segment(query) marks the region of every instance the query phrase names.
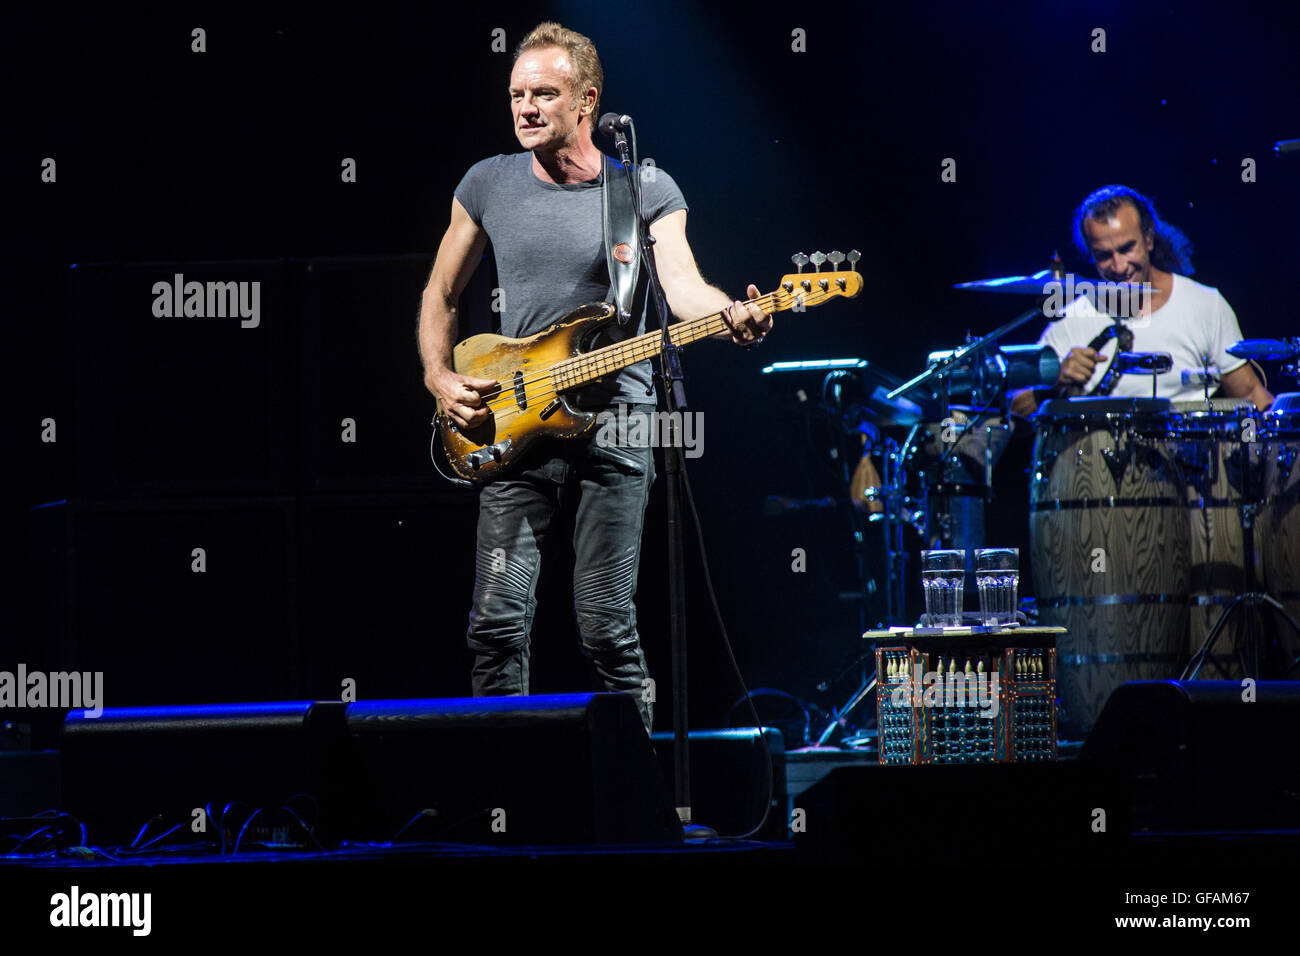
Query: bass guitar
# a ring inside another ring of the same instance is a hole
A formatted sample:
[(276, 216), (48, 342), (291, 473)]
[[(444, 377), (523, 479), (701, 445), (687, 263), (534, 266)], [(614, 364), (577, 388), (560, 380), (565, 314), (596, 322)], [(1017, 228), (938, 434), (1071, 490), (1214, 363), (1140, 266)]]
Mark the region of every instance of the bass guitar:
[[(485, 483), (503, 475), (531, 445), (543, 438), (579, 438), (595, 429), (600, 411), (575, 408), (570, 399), (577, 390), (606, 379), (620, 370), (658, 355), (662, 350), (662, 332), (658, 330), (606, 345), (596, 345), (615, 322), (615, 307), (607, 302), (580, 306), (550, 328), (526, 338), (514, 339), (492, 334), (475, 335), (454, 346), (453, 367), (459, 374), (497, 381), (498, 387), (483, 396), (490, 413), (485, 422), (465, 430), (445, 415), (440, 400), (433, 424), (442, 442), (448, 464), (457, 475), (472, 483)], [(811, 260), (819, 271), (785, 275), (776, 291), (751, 300), (766, 314), (789, 310), (800, 311), (837, 297), (855, 298), (863, 288), (862, 276), (855, 270), (856, 252), (848, 253), (849, 270), (838, 271), (844, 256), (834, 253), (794, 257), (798, 266)], [(700, 318), (669, 325), (671, 343), (680, 346), (730, 331), (720, 311)], [(821, 263), (832, 261), (833, 271), (820, 272)]]

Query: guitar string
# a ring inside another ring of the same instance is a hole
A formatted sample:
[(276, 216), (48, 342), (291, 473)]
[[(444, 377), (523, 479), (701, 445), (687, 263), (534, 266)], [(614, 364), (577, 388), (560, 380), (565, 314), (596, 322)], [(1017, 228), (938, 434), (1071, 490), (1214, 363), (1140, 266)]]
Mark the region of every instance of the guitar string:
[[(555, 388), (553, 371), (567, 365), (572, 366), (580, 372), (585, 371), (584, 366), (593, 367), (598, 366), (601, 353), (612, 352), (639, 344), (653, 347), (649, 357), (659, 351), (660, 336), (653, 333), (648, 336), (615, 344), (557, 363), (527, 381), (535, 384), (550, 378), (552, 387), (536, 392), (530, 397), (533, 403), (545, 401), (569, 389), (563, 387)], [(514, 418), (525, 413), (526, 409), (521, 409), (508, 399), (487, 403), (498, 426), (505, 426)], [(721, 325), (714, 332), (703, 332), (703, 337), (730, 329), (722, 320), (720, 312), (689, 323), (684, 323), (676, 328), (682, 329), (700, 322), (696, 329), (713, 325)], [(793, 294), (782, 290), (749, 301), (771, 307), (773, 311), (781, 311), (780, 302), (783, 295), (794, 298)], [(806, 305), (816, 305), (837, 294), (827, 290), (817, 290), (803, 294)], [(514, 389), (500, 389), (494, 396)], [(608, 375), (619, 370), (614, 368)], [(635, 360), (627, 365), (635, 364)]]
[[(525, 413), (526, 409), (520, 408), (512, 399), (507, 398), (494, 406), (489, 404), (495, 421), (498, 426), (509, 423), (513, 418)], [(552, 380), (550, 386), (535, 391), (527, 397), (532, 405), (547, 401), (565, 391), (582, 386), (578, 385), (557, 388)], [(654, 354), (653, 352), (643, 357), (648, 360)], [(622, 369), (617, 369), (604, 374), (613, 374)], [(634, 364), (644, 359), (638, 359), (628, 365)]]
[[(617, 343), (568, 359), (542, 370), (532, 378), (523, 380), (525, 384), (533, 384), (550, 378), (553, 384), (555, 378), (548, 373), (567, 364), (579, 368), (585, 364), (590, 365), (592, 356), (627, 348), (638, 343), (654, 347), (646, 359), (661, 351), (661, 337), (657, 332), (623, 342)], [(499, 427), (506, 425), (514, 418), (525, 413), (526, 409), (521, 409), (508, 398), (502, 401), (486, 403)], [(748, 301), (758, 304), (772, 306), (772, 311), (782, 311), (778, 304), (784, 295), (795, 299), (795, 294), (780, 290)], [(716, 323), (723, 327), (717, 331), (729, 330), (729, 326), (721, 320), (721, 311), (671, 328), (682, 329), (700, 322), (699, 328)], [(539, 403), (577, 386), (552, 387), (533, 393), (529, 398), (531, 404)], [(802, 293), (806, 305), (817, 305), (826, 299), (845, 292), (833, 292), (828, 289)], [(513, 385), (508, 389), (499, 389), (492, 397), (513, 391)], [(707, 331), (702, 337), (717, 333)], [(635, 364), (639, 359), (627, 364)]]
[[(520, 384), (527, 386), (552, 377), (555, 370), (568, 366), (578, 367), (598, 364), (607, 353), (627, 349), (640, 343), (650, 345), (651, 341), (661, 343), (661, 333), (655, 332), (632, 339), (602, 347), (539, 369), (537, 374), (518, 383), (500, 387), (494, 392), (485, 393), (486, 407), (508, 407), (512, 401), (509, 397), (499, 402), (494, 406), (492, 400), (513, 391)], [(721, 311), (684, 323), (677, 323), (670, 327), (670, 334), (676, 330), (699, 322), (701, 327), (721, 318)], [(748, 301), (757, 304), (766, 299), (773, 299), (781, 293), (771, 293)]]
[[(520, 385), (525, 386), (554, 378), (555, 371), (568, 366), (580, 372), (599, 365), (603, 358), (608, 358), (614, 352), (631, 350), (634, 354), (639, 343), (652, 347), (652, 351), (643, 358), (633, 360), (630, 365), (661, 352), (661, 334), (651, 333), (652, 338), (644, 336), (596, 349), (540, 369), (532, 376), (485, 394), (485, 406), (499, 416), (511, 411), (520, 413), (510, 396)], [(761, 306), (771, 306), (773, 311), (783, 311), (778, 306), (782, 296), (795, 297), (793, 293), (780, 290), (746, 301)], [(814, 305), (843, 292), (832, 292), (828, 289), (803, 292), (805, 304)], [(702, 326), (721, 320), (722, 311), (669, 328), (682, 329), (697, 322)], [(572, 388), (581, 387), (576, 385), (565, 388), (553, 388), (534, 394), (531, 398), (534, 403)], [(723, 330), (730, 331), (730, 326), (723, 322)], [(613, 369), (604, 374), (613, 374), (622, 369)], [(705, 337), (717, 333), (705, 333)]]
[[(644, 348), (648, 353), (604, 374), (611, 374), (661, 352), (662, 339), (658, 333), (643, 336), (574, 357), (551, 367), (552, 372), (569, 366), (580, 376), (598, 369), (604, 359), (620, 351), (625, 356), (629, 353), (634, 356)], [(701, 319), (675, 327), (674, 331), (686, 332), (686, 336), (673, 336), (682, 339), (683, 345), (728, 329), (719, 312)], [(505, 426), (516, 417), (525, 413), (526, 409), (519, 408), (511, 396), (501, 400), (485, 403), (491, 409), (497, 426)], [(545, 402), (565, 391), (582, 386), (583, 382), (568, 386), (557, 386), (555, 374), (544, 374), (532, 378), (533, 383), (549, 380), (549, 387), (534, 391), (528, 400), (533, 404)], [(778, 293), (759, 298), (776, 300)], [(508, 395), (513, 389), (501, 389)], [(773, 302), (764, 302), (764, 306), (772, 306)], [(596, 375), (591, 378), (601, 378), (605, 375)]]
[[(489, 402), (488, 407), (493, 409), (493, 418), (498, 426), (508, 424), (513, 418), (525, 413), (525, 409), (521, 409), (511, 399), (508, 398), (493, 405)], [(567, 388), (556, 388), (552, 378), (550, 387), (535, 391), (529, 397), (530, 404), (535, 404), (546, 401), (559, 395), (563, 391), (581, 386), (571, 386)], [(649, 358), (656, 353), (652, 352), (644, 358)]]

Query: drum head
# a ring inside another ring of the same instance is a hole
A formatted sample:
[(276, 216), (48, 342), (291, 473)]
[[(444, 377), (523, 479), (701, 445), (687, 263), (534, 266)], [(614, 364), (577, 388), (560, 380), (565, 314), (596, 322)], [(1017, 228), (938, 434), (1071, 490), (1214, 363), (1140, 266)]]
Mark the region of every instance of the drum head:
[(1138, 415), (1167, 413), (1171, 408), (1170, 399), (1095, 397), (1076, 397), (1078, 398), (1052, 399), (1042, 405), (1037, 417), (1074, 417), (1082, 415), (1103, 414), (1131, 414)]
[(1271, 412), (1279, 414), (1287, 413), (1300, 414), (1300, 392), (1278, 393), (1271, 408)]

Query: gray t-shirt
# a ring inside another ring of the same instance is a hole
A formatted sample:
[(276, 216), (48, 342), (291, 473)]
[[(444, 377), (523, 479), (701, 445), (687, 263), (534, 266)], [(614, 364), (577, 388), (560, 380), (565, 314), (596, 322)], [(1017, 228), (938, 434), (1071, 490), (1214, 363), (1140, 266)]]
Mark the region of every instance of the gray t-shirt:
[[(601, 177), (584, 183), (558, 184), (540, 181), (532, 169), (531, 151), (485, 158), (470, 168), (453, 193), (472, 219), (486, 231), (493, 248), (498, 272), (501, 334), (514, 338), (530, 336), (561, 320), (566, 314), (584, 304), (613, 300), (603, 241)], [(656, 167), (652, 177), (643, 171), (640, 184), (643, 210), (650, 224), (674, 211), (688, 208), (679, 187), (669, 175)], [(622, 370), (610, 384), (610, 401), (654, 402), (646, 396), (651, 383), (651, 364), (648, 360)], [(612, 336), (621, 339), (645, 332), (646, 316), (642, 309), (636, 329), (614, 327)], [(617, 177), (625, 176), (616, 160), (606, 156), (605, 173)]]

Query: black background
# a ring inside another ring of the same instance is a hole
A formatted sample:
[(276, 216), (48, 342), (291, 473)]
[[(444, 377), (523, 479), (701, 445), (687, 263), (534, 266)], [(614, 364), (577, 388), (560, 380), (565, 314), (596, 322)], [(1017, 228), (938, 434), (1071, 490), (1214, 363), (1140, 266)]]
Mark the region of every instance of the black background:
[[(1293, 4), (1058, 4), (776, 5), (473, 4), (235, 17), (216, 8), (11, 12), (2, 38), (10, 114), (3, 158), (8, 195), (4, 445), (11, 452), (4, 524), (18, 568), (6, 576), (2, 617), (19, 659), (35, 660), (63, 595), (48, 579), (87, 553), (31, 560), (51, 540), (31, 506), (86, 493), (105, 477), (96, 388), (152, 390), (171, 427), (213, 428), (223, 407), (269, 438), (245, 488), (185, 485), (199, 443), (145, 442), (140, 408), (112, 428), (138, 426), (130, 444), (167, 479), (157, 488), (115, 486), (106, 497), (151, 496), (183, 510), (214, 508), (235, 491), (283, 495), (300, 534), (270, 545), (273, 586), (239, 586), (239, 575), (211, 576), (223, 593), (193, 596), (188, 541), (128, 523), (118, 546), (90, 549), (100, 573), (131, 580), (138, 615), (171, 615), (156, 640), (186, 641), (186, 623), (225, 603), (249, 602), (229, 626), (250, 627), (298, 663), (285, 680), (240, 679), (241, 659), (195, 653), (193, 668), (229, 667), (232, 700), (272, 686), (312, 697), (333, 694), (339, 678), (365, 672), (361, 694), (467, 695), (469, 658), (463, 642), (472, 552), (472, 498), (447, 494), (423, 467), (432, 400), (423, 389), (414, 333), (420, 287), (447, 222), (451, 192), (466, 168), (481, 157), (516, 150), (505, 92), (515, 45), (536, 22), (554, 18), (594, 39), (607, 75), (600, 106), (636, 116), (642, 153), (675, 176), (689, 203), (688, 235), (705, 277), (734, 296), (775, 287), (795, 251), (860, 248), (867, 289), (859, 299), (777, 319), (773, 337), (755, 353), (708, 341), (687, 354), (691, 401), (705, 413), (705, 455), (690, 465), (722, 611), (750, 676), (819, 668), (857, 642), (852, 626), (825, 624), (815, 584), (791, 578), (787, 545), (758, 516), (765, 494), (799, 493), (800, 439), (779, 426), (758, 369), (775, 360), (861, 355), (903, 376), (921, 369), (926, 353), (995, 327), (1024, 307), (1016, 298), (953, 292), (953, 282), (1043, 269), (1054, 249), (1086, 274), (1068, 234), (1071, 209), (1096, 186), (1119, 181), (1146, 193), (1195, 243), (1196, 278), (1223, 291), (1249, 338), (1300, 333), (1294, 302), (1300, 158), (1274, 158), (1272, 143), (1300, 135)], [(74, 294), (71, 264), (277, 260), (300, 311), (257, 332), (209, 326), (159, 356), (114, 324), (144, 321), (105, 300)], [(726, 669), (691, 541), (692, 722), (716, 726), (739, 691)], [(665, 728), (669, 703), (662, 481), (648, 516), (638, 607)], [(545, 580), (535, 642), (537, 691), (577, 690), (587, 681), (567, 613), (563, 562)], [(93, 635), (111, 707), (114, 686), (149, 686), (112, 668), (156, 668), (157, 700), (212, 696), (175, 651), (106, 658), (102, 642), (125, 642), (131, 608), (118, 606)], [(336, 294), (302, 291), (302, 262), (339, 256), (409, 257), (373, 260)], [(350, 413), (381, 440), (344, 463), (326, 436)], [(810, 530), (808, 573), (832, 590), (844, 556)], [(40, 442), (43, 418), (59, 421), (59, 443)], [(342, 158), (356, 158), (358, 182), (340, 182)], [(58, 183), (39, 181), (43, 158), (57, 160)], [(190, 52), (192, 28), (207, 30), (207, 53)], [(493, 29), (504, 28), (508, 54), (491, 51)], [(956, 182), (940, 181), (943, 159), (956, 159)], [(793, 29), (806, 30), (806, 53), (791, 52)], [(1257, 161), (1256, 182), (1242, 182), (1243, 158)], [(1091, 52), (1095, 27), (1106, 30), (1106, 53)]]

